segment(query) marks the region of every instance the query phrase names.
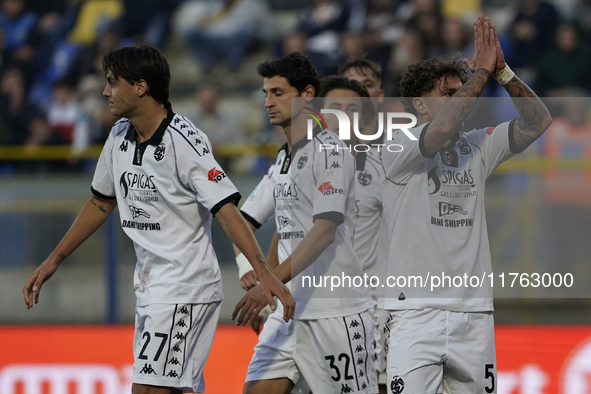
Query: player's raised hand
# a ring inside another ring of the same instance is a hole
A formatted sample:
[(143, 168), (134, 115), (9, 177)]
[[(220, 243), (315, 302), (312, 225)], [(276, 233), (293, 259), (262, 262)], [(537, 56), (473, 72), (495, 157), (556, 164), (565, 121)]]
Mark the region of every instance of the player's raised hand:
[(37, 304), (39, 300), (39, 296), (42, 285), (54, 274), (58, 267), (58, 264), (54, 263), (47, 259), (30, 275), (23, 289), (23, 292), (25, 303), (28, 309), (32, 308), (34, 304)]
[(490, 72), (491, 73), (495, 71), (497, 63), (497, 50), (496, 35), (494, 29), (488, 17), (479, 16), (474, 23), (474, 58), (465, 58), (464, 61), (469, 67), (472, 72), (482, 68)]
[(493, 30), (496, 47), (497, 61), (495, 71), (503, 70), (505, 68), (506, 64), (503, 51), (496, 31), (496, 27), (491, 23), (492, 28)]

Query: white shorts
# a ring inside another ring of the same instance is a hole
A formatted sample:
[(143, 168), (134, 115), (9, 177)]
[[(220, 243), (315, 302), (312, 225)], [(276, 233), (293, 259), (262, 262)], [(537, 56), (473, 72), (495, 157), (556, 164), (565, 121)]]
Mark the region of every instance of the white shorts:
[(406, 310), (391, 312), (387, 324), (387, 375), (391, 394), (410, 394), (443, 392), (448, 393), (477, 393), (487, 394), (496, 393), (497, 377), (494, 335), (494, 322), (492, 312), (476, 313), (453, 312), (429, 308), (418, 310)]
[(377, 308), (375, 314), (375, 321), (376, 327), (374, 335), (375, 341), (375, 363), (376, 369), (379, 374), (378, 380), (378, 384), (383, 385), (387, 385), (386, 368), (386, 364), (387, 360), (385, 348), (385, 323), (389, 313), (381, 308)]
[(203, 393), (205, 386), (203, 376), (203, 369), (212, 346), (220, 311), (221, 301), (207, 304), (154, 304), (136, 307), (136, 315), (134, 341), (133, 383), (165, 387), (170, 387), (178, 389), (185, 393)]
[(374, 326), (372, 309), (351, 316), (311, 320), (296, 320), (286, 324), (282, 319), (279, 310), (271, 314), (263, 328), (246, 376), (246, 382), (282, 378), (288, 378), (296, 385), (292, 393), (324, 393), (328, 394), (357, 393), (370, 394), (377, 393), (377, 383), (372, 345)]

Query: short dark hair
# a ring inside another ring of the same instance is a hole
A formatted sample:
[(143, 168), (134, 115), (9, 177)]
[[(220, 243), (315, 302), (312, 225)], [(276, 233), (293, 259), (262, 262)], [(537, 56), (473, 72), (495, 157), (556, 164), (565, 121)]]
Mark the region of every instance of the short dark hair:
[[(358, 81), (349, 79), (345, 77), (335, 76), (329, 76), (321, 79), (320, 90), (318, 96), (321, 97), (325, 97), (330, 91), (337, 90), (350, 90), (357, 93), (362, 98), (366, 98), (362, 103), (362, 113), (365, 125), (369, 123), (375, 118), (376, 114), (375, 108), (371, 101), (368, 91), (364, 85)], [(324, 104), (325, 100), (315, 99), (320, 106), (319, 110)]]
[(468, 78), (464, 63), (457, 57), (446, 61), (435, 58), (424, 60), (409, 66), (403, 74), (399, 84), (399, 89), (402, 96), (402, 103), (406, 111), (416, 115), (416, 111), (412, 103), (413, 97), (420, 97), (427, 93), (433, 89), (437, 80), (444, 76), (455, 76), (464, 84)]
[(258, 65), (257, 70), (258, 74), (265, 78), (271, 78), (275, 76), (283, 77), (287, 79), (290, 85), (294, 87), (300, 94), (309, 85), (313, 85), (317, 96), (320, 88), (320, 76), (316, 68), (308, 58), (295, 51), (276, 60), (267, 61)]
[(136, 45), (112, 50), (103, 57), (102, 66), (106, 76), (109, 71), (115, 79), (120, 77), (132, 85), (141, 79), (146, 81), (149, 88), (147, 94), (151, 96), (154, 100), (160, 103), (166, 102), (169, 97), (170, 71), (168, 63), (165, 57), (158, 49), (148, 45)]
[(380, 65), (372, 61), (361, 58), (356, 59), (350, 59), (343, 62), (338, 66), (337, 74), (342, 76), (350, 69), (354, 68), (358, 73), (363, 74), (365, 73), (365, 70), (369, 70), (373, 76), (379, 81), (381, 81), (382, 75), (382, 69)]

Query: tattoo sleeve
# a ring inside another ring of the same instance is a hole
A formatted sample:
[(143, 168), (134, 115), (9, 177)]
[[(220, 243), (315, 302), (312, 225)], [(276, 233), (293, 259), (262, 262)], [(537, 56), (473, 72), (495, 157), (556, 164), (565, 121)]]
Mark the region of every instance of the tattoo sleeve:
[(425, 146), (429, 152), (437, 151), (458, 129), (474, 107), (477, 99), (481, 94), (491, 74), (486, 70), (478, 68), (472, 76), (442, 108), (441, 110), (429, 126), (429, 131), (436, 131), (425, 135)]
[(514, 138), (515, 153), (519, 153), (523, 151), (539, 137), (549, 126), (551, 122), (551, 117), (549, 112), (545, 105), (529, 87), (520, 79), (516, 75), (512, 80), (504, 86), (506, 90), (512, 98), (519, 115), (514, 124), (513, 138)]
[(97, 204), (94, 199), (91, 199), (90, 202), (92, 204), (95, 206), (101, 211), (105, 213), (108, 211), (104, 208), (104, 206), (102, 205), (97, 205)]

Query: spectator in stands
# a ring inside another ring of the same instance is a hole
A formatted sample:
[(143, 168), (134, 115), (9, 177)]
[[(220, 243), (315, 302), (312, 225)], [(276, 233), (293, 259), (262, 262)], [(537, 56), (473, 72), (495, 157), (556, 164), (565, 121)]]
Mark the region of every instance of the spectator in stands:
[(406, 23), (406, 30), (415, 32), (420, 36), (423, 47), (423, 57), (430, 53), (440, 46), (440, 36), (442, 21), (442, 19), (438, 0), (412, 0), (415, 7), (414, 13)]
[(31, 37), (36, 25), (38, 17), (35, 13), (26, 9), (26, 0), (0, 0), (0, 30), (3, 30), (4, 52), (3, 57), (10, 62), (19, 62), (25, 64), (31, 61), (34, 54), (34, 49), (30, 43)]
[(27, 142), (30, 144), (40, 144), (50, 139), (52, 134), (50, 128), (44, 115), (31, 105), (26, 102), (26, 82), (22, 71), (16, 67), (11, 67), (3, 71), (0, 81), (0, 117), (4, 126), (7, 130), (2, 133), (5, 144), (21, 145)]
[(550, 3), (544, 0), (521, 0), (517, 14), (510, 28), (511, 43), (505, 52), (505, 57), (508, 63), (514, 68), (528, 68), (532, 66), (538, 58), (551, 44), (553, 40), (556, 26), (558, 22), (558, 14), (554, 6)]
[(470, 25), (470, 31), (468, 31), (466, 27), (459, 19), (449, 18), (444, 18), (441, 27), (441, 45), (433, 50), (429, 56), (430, 57), (436, 57), (444, 59), (449, 59), (459, 55), (464, 58), (473, 56), (473, 44), (471, 39), (472, 35), (472, 25)]
[(178, 4), (183, 0), (123, 0), (125, 6), (125, 10), (122, 16), (112, 24), (117, 30), (122, 32), (123, 37), (130, 38), (141, 36), (140, 40), (136, 40), (158, 48), (163, 48), (169, 35), (170, 27), (170, 20), (172, 15)]
[(314, 3), (304, 8), (300, 16), (300, 20), (295, 32), (305, 35), (307, 39), (307, 52), (321, 76), (335, 74), (339, 63), (342, 59), (340, 50), (341, 40), (341, 34), (349, 28), (350, 10), (344, 0), (314, 0)]
[(556, 30), (555, 46), (545, 51), (540, 58), (536, 66), (537, 76), (535, 84), (537, 94), (541, 96), (564, 96), (564, 90), (569, 88), (578, 87), (591, 91), (591, 77), (588, 72), (591, 67), (590, 52), (581, 45), (577, 28), (573, 23), (561, 23)]
[(196, 127), (204, 131), (208, 136), (212, 145), (214, 155), (218, 161), (224, 168), (228, 168), (228, 159), (219, 156), (220, 151), (226, 144), (239, 144), (245, 142), (245, 130), (242, 128), (241, 123), (236, 117), (235, 112), (229, 111), (222, 113), (219, 104), (219, 93), (216, 87), (212, 85), (205, 85), (198, 88), (196, 92), (196, 106), (193, 112), (187, 112), (187, 117), (194, 123)]
[(175, 18), (177, 27), (198, 60), (201, 68), (206, 73), (213, 69), (217, 60), (225, 60), (231, 72), (237, 72), (249, 50), (259, 43), (268, 39), (270, 35), (270, 17), (266, 2), (262, 0), (188, 0), (180, 6)]
[(404, 34), (404, 24), (400, 22), (399, 17), (395, 12), (398, 4), (398, 0), (368, 0), (366, 12), (366, 23), (363, 35), (363, 42), (364, 50), (368, 59), (374, 60), (384, 68), (387, 64), (389, 58), (392, 45)]
[(407, 69), (409, 65), (416, 63), (423, 59), (423, 46), (421, 36), (416, 32), (412, 30), (409, 30), (399, 39), (394, 47), (388, 68), (389, 72), (384, 84), (384, 88), (387, 97), (395, 97), (399, 96), (399, 83), (402, 73)]

